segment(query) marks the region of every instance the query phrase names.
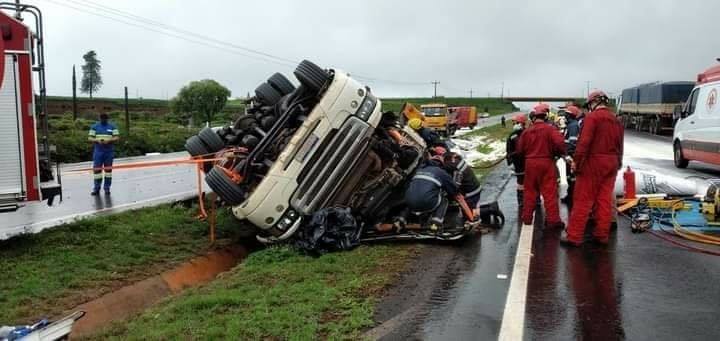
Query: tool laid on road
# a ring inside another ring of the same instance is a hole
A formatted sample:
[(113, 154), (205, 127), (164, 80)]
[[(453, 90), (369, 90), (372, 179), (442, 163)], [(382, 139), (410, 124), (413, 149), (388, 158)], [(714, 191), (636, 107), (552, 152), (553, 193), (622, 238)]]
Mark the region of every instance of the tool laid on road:
[(709, 181), (710, 185), (704, 198), (701, 204), (701, 211), (708, 221), (713, 224), (720, 224), (720, 179), (711, 179)]

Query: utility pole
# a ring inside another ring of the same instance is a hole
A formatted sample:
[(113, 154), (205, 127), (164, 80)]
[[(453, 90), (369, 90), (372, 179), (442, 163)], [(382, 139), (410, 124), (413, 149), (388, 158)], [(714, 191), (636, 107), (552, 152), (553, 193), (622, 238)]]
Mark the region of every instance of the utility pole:
[(470, 89), (469, 92), (471, 100), (473, 97), (473, 89)]
[(432, 81), (431, 84), (433, 84), (434, 88), (434, 94), (433, 98), (437, 98), (437, 85), (441, 83), (438, 81)]
[(590, 87), (591, 81), (586, 81), (587, 91), (586, 95), (589, 95), (590, 93)]
[(76, 76), (75, 65), (73, 65), (72, 84), (72, 91), (73, 97), (72, 101), (73, 111), (73, 121), (77, 120), (77, 104), (76, 87), (77, 89), (76, 82)]
[(504, 82), (502, 82), (501, 85), (501, 90), (500, 99), (503, 100), (504, 96)]
[(124, 88), (124, 94), (125, 124), (125, 128), (127, 136), (131, 135), (130, 134), (130, 121), (128, 103), (128, 89), (126, 85)]

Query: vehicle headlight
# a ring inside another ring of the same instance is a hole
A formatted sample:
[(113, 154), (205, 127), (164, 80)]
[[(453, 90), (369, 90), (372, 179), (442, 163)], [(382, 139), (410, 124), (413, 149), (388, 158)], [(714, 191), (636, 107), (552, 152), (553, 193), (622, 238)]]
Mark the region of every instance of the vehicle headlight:
[(373, 94), (368, 91), (366, 96), (358, 109), (355, 114), (356, 116), (365, 121), (367, 121), (374, 110), (377, 104), (377, 98)]
[(278, 230), (285, 231), (293, 225), (297, 221), (300, 216), (298, 212), (291, 208), (289, 208), (277, 222), (275, 226)]

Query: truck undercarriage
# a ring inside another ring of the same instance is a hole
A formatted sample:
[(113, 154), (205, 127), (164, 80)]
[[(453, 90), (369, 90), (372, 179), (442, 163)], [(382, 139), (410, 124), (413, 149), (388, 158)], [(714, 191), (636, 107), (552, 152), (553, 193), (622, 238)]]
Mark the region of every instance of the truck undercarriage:
[(461, 210), (455, 205), (449, 205), (443, 214), (441, 228), (426, 223), (430, 216), (407, 215), (402, 200), (405, 186), (425, 156), (425, 143), (413, 130), (400, 124), (398, 116), (391, 112), (382, 113), (380, 101), (372, 95), (369, 88), (362, 86), (340, 71), (323, 69), (304, 60), (294, 72), (301, 84), (297, 87), (278, 72), (257, 88), (245, 112), (232, 125), (215, 130), (208, 127), (186, 141), (186, 148), (193, 157), (213, 160), (204, 164), (207, 183), (226, 205), (233, 206), (233, 213), (240, 219), (246, 219), (256, 226), (258, 240), (270, 243), (290, 238), (320, 210), (337, 207), (347, 207), (356, 221), (357, 235), (364, 240), (403, 239), (459, 239), (473, 231), (477, 224), (466, 223)]

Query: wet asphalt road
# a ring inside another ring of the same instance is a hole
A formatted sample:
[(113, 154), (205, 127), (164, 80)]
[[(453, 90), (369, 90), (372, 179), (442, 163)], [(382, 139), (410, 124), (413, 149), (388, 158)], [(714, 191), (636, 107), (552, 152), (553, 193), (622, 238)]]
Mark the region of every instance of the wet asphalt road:
[[(716, 340), (720, 339), (720, 324), (716, 322), (720, 313), (720, 258), (686, 251), (647, 234), (631, 234), (627, 221), (621, 218), (619, 228), (612, 234), (610, 245), (606, 248), (589, 245), (578, 249), (567, 249), (559, 245), (560, 231), (545, 231), (536, 224), (534, 237), (525, 315), (525, 339), (530, 340)], [(456, 256), (427, 301), (416, 303), (420, 308), (382, 339), (391, 340), (419, 339), (438, 340), (475, 340), (496, 339), (501, 325), (519, 235), (514, 180), (500, 193), (499, 202), (508, 219), (504, 228), (468, 242), (455, 251)], [(625, 163), (637, 168), (653, 169), (679, 177), (695, 176), (720, 177), (720, 167), (692, 163), (686, 171), (674, 168), (669, 138), (657, 137), (627, 131)], [(502, 167), (489, 176), (485, 198), (493, 196), (489, 192), (500, 190), (509, 169)], [(508, 279), (498, 279), (498, 274), (508, 274)]]
[[(720, 311), (720, 257), (692, 252), (676, 247), (649, 234), (632, 234), (625, 219), (621, 217), (619, 227), (611, 236), (609, 247), (585, 246), (578, 249), (568, 249), (559, 246), (559, 231), (543, 231), (535, 234), (527, 297), (526, 318), (526, 339), (535, 340), (558, 339), (605, 340), (720, 340), (720, 326), (717, 322)], [(666, 174), (681, 177), (691, 176), (720, 177), (720, 167), (693, 162), (687, 170), (675, 169), (672, 159), (672, 150), (669, 138), (653, 136), (626, 130), (624, 163), (633, 167), (654, 169)], [(702, 245), (701, 247), (719, 251), (717, 247)]]
[[(93, 181), (91, 172), (77, 172), (73, 170), (93, 166), (88, 162), (64, 165), (62, 169), (63, 201), (56, 200), (51, 208), (44, 202), (30, 203), (13, 212), (0, 213), (0, 240), (19, 233), (33, 232), (92, 215), (110, 213), (185, 199), (197, 195), (197, 180), (194, 165), (175, 165), (141, 169), (115, 170), (113, 174), (112, 194), (108, 196), (102, 195), (94, 197), (90, 196)], [(115, 160), (115, 164), (134, 162), (168, 160), (188, 157), (187, 152), (180, 152), (155, 156), (137, 157)]]

